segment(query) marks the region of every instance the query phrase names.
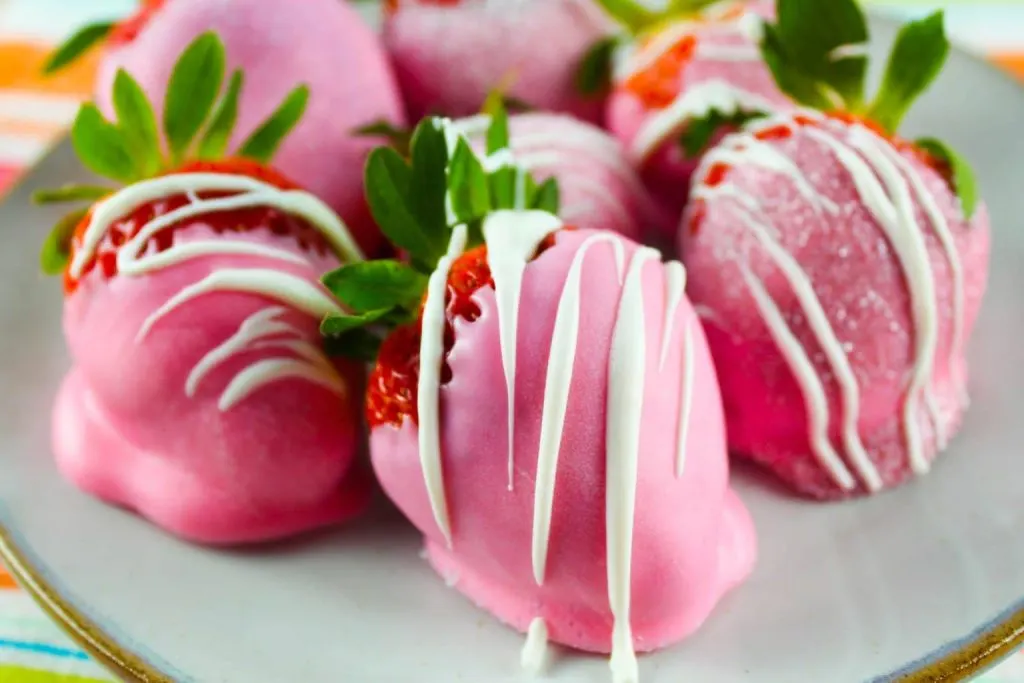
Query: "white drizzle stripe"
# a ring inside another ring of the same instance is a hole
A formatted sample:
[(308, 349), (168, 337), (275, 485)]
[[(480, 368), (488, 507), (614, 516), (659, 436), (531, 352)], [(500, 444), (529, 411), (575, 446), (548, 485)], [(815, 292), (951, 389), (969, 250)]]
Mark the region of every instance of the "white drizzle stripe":
[(843, 400), (842, 430), (844, 445), (851, 461), (868, 489), (874, 493), (882, 488), (883, 482), (864, 446), (859, 433), (858, 424), (860, 413), (860, 394), (858, 384), (846, 353), (832, 326), (809, 277), (797, 261), (772, 235), (771, 230), (745, 211), (739, 210), (737, 214), (785, 277), (805, 314), (810, 327), (833, 369)]
[[(850, 146), (824, 131), (813, 130), (814, 136), (833, 150), (840, 162), (849, 172), (863, 201), (885, 233), (896, 254), (907, 281), (915, 328), (915, 359), (905, 400), (903, 420), (911, 466), (917, 474), (927, 473), (931, 467), (925, 455), (917, 415), (920, 401), (927, 403), (937, 344), (937, 323), (935, 307), (935, 283), (926, 244), (916, 218), (914, 205), (907, 182), (880, 147), (890, 144), (861, 126), (850, 129)], [(936, 423), (936, 433), (942, 428)]]
[(675, 468), (675, 478), (681, 478), (684, 472), (686, 459), (694, 383), (694, 356), (693, 325), (685, 324), (682, 371), (680, 397), (680, 415), (677, 430), (677, 438)]
[(914, 190), (942, 246), (949, 264), (953, 282), (953, 336), (948, 361), (950, 373), (962, 354), (964, 345), (965, 279), (963, 265), (950, 226), (934, 196), (929, 190), (919, 172), (915, 170), (908, 160), (888, 146), (883, 146), (882, 150), (902, 171)]
[[(87, 263), (95, 257), (96, 251), (113, 223), (149, 202), (177, 194), (196, 197), (198, 192), (238, 192), (244, 194), (229, 198), (235, 201), (234, 208), (269, 206), (292, 214), (304, 219), (319, 230), (340, 256), (348, 260), (363, 260), (363, 255), (345, 226), (328, 206), (307, 192), (281, 190), (274, 186), (245, 176), (216, 173), (190, 173), (164, 176), (143, 181), (127, 187), (108, 198), (96, 204), (93, 216), (70, 265), (70, 272), (73, 277), (80, 278)], [(146, 241), (156, 233), (152, 228), (154, 221), (147, 225), (134, 237), (126, 243), (118, 255), (119, 270), (137, 272), (132, 266), (143, 252)], [(173, 212), (181, 220), (216, 209), (222, 200), (200, 200)]]
[(423, 308), (417, 404), (419, 420), (418, 438), (421, 463), (427, 492), (436, 522), (450, 549), (452, 543), (451, 528), (444, 486), (442, 459), (440, 447), (439, 398), (444, 351), (445, 309), (445, 297), (448, 275), (453, 263), (464, 251), (467, 241), (467, 229), (465, 225), (457, 225), (453, 231), (446, 255), (440, 259), (428, 282), (427, 293)]
[(830, 442), (828, 432), (828, 405), (824, 387), (813, 365), (799, 341), (789, 328), (781, 312), (759, 279), (745, 267), (741, 267), (741, 273), (768, 329), (782, 355), (786, 360), (802, 390), (807, 409), (809, 440), (813, 451), (821, 464), (841, 488), (851, 491), (856, 485), (856, 481)]
[(682, 264), (676, 261), (672, 261), (665, 264), (666, 283), (666, 312), (658, 368), (662, 370), (667, 360), (676, 313), (685, 292), (687, 276), (687, 272)]
[(698, 43), (696, 55), (701, 59), (708, 61), (731, 62), (756, 62), (762, 59), (762, 55), (757, 46), (748, 44), (739, 45), (712, 44), (705, 42)]
[(537, 675), (543, 672), (546, 664), (548, 646), (548, 634), (546, 622), (539, 617), (532, 620), (528, 628), (526, 640), (521, 655), (521, 667), (532, 674)]
[(719, 163), (731, 166), (748, 165), (757, 167), (783, 175), (791, 181), (799, 192), (818, 210), (824, 209), (830, 213), (837, 214), (840, 208), (833, 201), (817, 191), (796, 163), (788, 156), (771, 144), (760, 140), (751, 131), (730, 136), (720, 145), (707, 153), (704, 163), (705, 167)]
[(161, 252), (142, 254), (144, 258), (127, 263), (125, 269), (119, 268), (119, 274), (127, 276), (132, 276), (150, 273), (191, 260), (209, 256), (223, 255), (240, 256), (252, 256), (283, 261), (302, 266), (309, 266), (309, 261), (301, 255), (278, 248), (265, 245), (234, 240), (219, 240), (210, 239), (176, 244), (171, 248)]
[(705, 117), (711, 112), (716, 110), (728, 116), (743, 111), (772, 111), (777, 107), (760, 95), (739, 88), (721, 79), (711, 79), (683, 90), (680, 96), (665, 108), (649, 116), (637, 134), (630, 148), (630, 157), (634, 164), (643, 162), (660, 148), (662, 144), (682, 129), (688, 121)]
[(633, 644), (630, 614), (632, 552), (640, 442), (645, 388), (647, 347), (642, 275), (645, 263), (658, 258), (657, 251), (641, 247), (634, 255), (627, 274), (612, 337), (608, 377), (608, 397), (606, 433), (606, 540), (609, 602), (613, 618), (612, 641), (610, 664), (614, 683), (636, 683), (638, 679), (638, 666)]
[(559, 456), (577, 349), (581, 296), (581, 279), (584, 260), (590, 248), (596, 244), (607, 243), (614, 247), (618, 276), (621, 282), (624, 264), (624, 249), (622, 241), (613, 235), (602, 233), (587, 238), (579, 247), (569, 268), (559, 301), (554, 324), (546, 374), (535, 484), (532, 541), (532, 565), (536, 583), (541, 586), (544, 582)]
[[(307, 368), (301, 374), (294, 371), (294, 366), (290, 364), (275, 367), (264, 365), (259, 373), (254, 371), (255, 366), (235, 378), (219, 400), (220, 410), (227, 410), (265, 384), (289, 377), (304, 377), (340, 395), (347, 392), (344, 383), (337, 371), (320, 349), (301, 338), (301, 330), (277, 318), (290, 312), (286, 307), (271, 307), (257, 312), (243, 322), (237, 333), (212, 350), (197, 363), (186, 380), (185, 394), (189, 397), (194, 397), (198, 387), (206, 376), (235, 355), (250, 351), (269, 350), (284, 350), (295, 354), (298, 358), (291, 360)], [(292, 338), (269, 339), (286, 335)], [(270, 370), (276, 370), (276, 374), (268, 374)]]
[(185, 303), (199, 296), (216, 291), (229, 291), (261, 295), (289, 306), (318, 319), (330, 314), (343, 313), (339, 305), (319, 287), (302, 278), (276, 270), (251, 268), (253, 269), (226, 269), (215, 271), (202, 280), (184, 288), (144, 321), (135, 341), (141, 342), (162, 318)]
[(729, 198), (733, 199), (740, 203), (744, 208), (754, 213), (761, 212), (761, 206), (758, 200), (754, 196), (747, 192), (740, 190), (735, 184), (726, 182), (713, 187), (705, 185), (695, 188), (693, 195), (694, 199), (698, 199), (706, 201)]
[(508, 490), (514, 490), (514, 434), (515, 386), (518, 325), (521, 289), (524, 270), (545, 238), (562, 227), (562, 221), (550, 213), (538, 211), (497, 211), (488, 216), (482, 227), (488, 254), (488, 261), (494, 283), (498, 317), (500, 342), (507, 397), (508, 473)]
[(340, 396), (345, 395), (345, 386), (338, 374), (327, 374), (320, 368), (294, 358), (276, 358), (258, 361), (238, 373), (225, 390), (218, 404), (220, 411), (227, 411), (262, 387), (272, 383), (291, 378), (303, 379), (319, 385)]

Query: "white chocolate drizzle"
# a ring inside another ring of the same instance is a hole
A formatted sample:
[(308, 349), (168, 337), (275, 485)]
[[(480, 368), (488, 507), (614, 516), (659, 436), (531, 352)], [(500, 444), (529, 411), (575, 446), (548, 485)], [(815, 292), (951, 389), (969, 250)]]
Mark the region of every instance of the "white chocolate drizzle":
[(508, 406), (507, 430), (508, 434), (508, 490), (514, 490), (514, 450), (516, 347), (520, 298), (523, 272), (545, 238), (563, 226), (562, 222), (552, 214), (540, 211), (500, 211), (492, 214), (484, 221), (483, 230), (491, 273), (494, 282), (498, 316), (500, 342)]
[(544, 582), (553, 510), (557, 468), (577, 349), (581, 300), (581, 279), (584, 260), (592, 246), (603, 243), (610, 244), (614, 250), (618, 275), (621, 281), (624, 265), (624, 250), (621, 240), (610, 234), (597, 234), (586, 239), (579, 247), (570, 266), (558, 304), (547, 366), (535, 485), (532, 542), (532, 561), (535, 580), (539, 586)]
[[(919, 170), (893, 148), (891, 143), (863, 126), (836, 123), (818, 114), (810, 114), (816, 124), (802, 128), (809, 137), (830, 151), (849, 174), (860, 199), (886, 237), (906, 278), (914, 330), (913, 362), (901, 414), (909, 462), (917, 475), (930, 470), (919, 422), (922, 408), (932, 423), (937, 447), (943, 449), (948, 439), (948, 427), (940, 414), (932, 387), (939, 336), (938, 304), (935, 277), (923, 227), (916, 216), (919, 204), (948, 261), (953, 282), (952, 326), (949, 358), (943, 360), (952, 367), (963, 351), (965, 286), (963, 268), (951, 228)], [(753, 198), (727, 183), (714, 187), (698, 187), (696, 198), (730, 197), (737, 201), (736, 212), (787, 280), (831, 366), (843, 400), (842, 431), (844, 449), (865, 487), (872, 492), (882, 488), (881, 476), (862, 443), (858, 429), (859, 389), (847, 356), (814, 291), (813, 283), (794, 257), (776, 241), (772, 229), (755, 218), (759, 206)], [(848, 489), (854, 484), (828, 439), (828, 406), (822, 381), (761, 282), (743, 265), (744, 278), (771, 333), (801, 387), (807, 406), (811, 448), (839, 486)], [(749, 126), (743, 133), (733, 135), (703, 161), (698, 177), (707, 173), (712, 163), (756, 165), (784, 176), (806, 196), (810, 184), (806, 177), (798, 179), (781, 164), (767, 165), (756, 141), (757, 132), (781, 124), (779, 118)], [(793, 125), (791, 120), (781, 119), (782, 125)]]
[(693, 332), (693, 326), (688, 322), (684, 322), (683, 355), (682, 378), (680, 390), (680, 415), (677, 427), (677, 434), (675, 468), (675, 476), (680, 479), (684, 473), (690, 424), (690, 415), (692, 408), (695, 368)]
[(537, 675), (542, 673), (545, 667), (548, 654), (548, 635), (546, 622), (539, 617), (532, 620), (528, 628), (526, 640), (521, 655), (521, 667), (532, 674)]
[[(218, 255), (251, 256), (306, 267), (310, 262), (298, 254), (278, 248), (226, 237), (177, 243), (162, 251), (150, 248), (152, 238), (178, 224), (212, 214), (266, 206), (295, 215), (316, 228), (340, 258), (361, 259), (362, 255), (343, 223), (322, 201), (305, 192), (281, 189), (250, 177), (221, 173), (186, 173), (149, 179), (130, 186), (98, 203), (82, 238), (77, 243), (68, 274), (80, 279), (88, 263), (97, 257), (98, 250), (106, 243), (112, 225), (146, 204), (175, 195), (184, 195), (189, 203), (147, 222), (116, 251), (119, 277), (141, 277), (195, 259)], [(342, 396), (346, 391), (345, 383), (323, 351), (302, 338), (302, 331), (278, 319), (290, 308), (276, 307), (260, 310), (242, 323), (237, 333), (206, 354), (189, 373), (184, 386), (185, 396), (194, 397), (200, 384), (209, 373), (238, 354), (253, 351), (277, 351), (288, 355), (260, 360), (236, 373), (220, 396), (217, 408), (226, 412), (264, 386), (287, 379), (303, 379)], [(315, 318), (342, 311), (335, 301), (309, 280), (271, 268), (220, 269), (182, 289), (145, 320), (137, 333), (136, 344), (144, 341), (154, 326), (175, 310), (199, 296), (219, 291), (258, 294)], [(233, 193), (228, 196), (204, 199), (200, 193)]]
[(632, 548), (642, 419), (645, 388), (647, 346), (642, 277), (645, 263), (658, 258), (657, 252), (648, 248), (639, 248), (634, 256), (628, 270), (612, 338), (608, 377), (608, 405), (606, 413), (606, 542), (609, 602), (613, 618), (612, 641), (610, 664), (614, 683), (635, 683), (638, 679), (638, 666), (633, 644), (630, 614)]
[(428, 496), (436, 523), (450, 548), (452, 544), (452, 534), (444, 485), (440, 435), (439, 394), (441, 383), (441, 372), (444, 360), (445, 300), (448, 274), (454, 262), (464, 252), (467, 241), (467, 229), (465, 225), (457, 225), (453, 231), (446, 255), (440, 259), (435, 270), (429, 280), (422, 315), (422, 328), (420, 348), (420, 364), (417, 391), (417, 406), (419, 421), (418, 438), (421, 463)]

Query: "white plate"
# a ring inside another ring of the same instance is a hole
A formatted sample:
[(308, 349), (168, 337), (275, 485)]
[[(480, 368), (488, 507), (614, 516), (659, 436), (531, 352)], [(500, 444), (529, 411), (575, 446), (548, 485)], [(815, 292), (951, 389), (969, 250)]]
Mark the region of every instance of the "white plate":
[[(59, 478), (49, 455), (49, 409), (67, 362), (59, 325), (60, 286), (37, 275), (34, 254), (56, 211), (28, 209), (28, 191), (84, 177), (64, 145), (39, 166), (0, 210), (4, 238), (0, 265), (0, 549), (22, 581), (100, 659), (129, 679), (237, 683), (317, 683), (385, 681), (498, 683), (530, 680), (517, 666), (522, 639), (445, 587), (419, 558), (418, 535), (387, 505), (349, 528), (269, 548), (237, 552), (210, 552), (176, 542), (129, 514), (92, 501)], [(713, 682), (844, 683), (908, 673), (911, 680), (960, 680), (1016, 649), (1024, 638), (1024, 423), (1020, 401), (1024, 379), (1024, 231), (1024, 187), (1017, 167), (1024, 158), (1024, 94), (1009, 79), (970, 57), (956, 54), (940, 85), (917, 109), (909, 128), (945, 137), (975, 162), (996, 226), (991, 290), (972, 352), (975, 404), (963, 431), (931, 476), (890, 494), (846, 504), (824, 505), (794, 500), (749, 472), (737, 472), (738, 487), (756, 519), (761, 539), (761, 560), (750, 582), (725, 600), (701, 632), (680, 646), (641, 660), (643, 683)], [(605, 660), (562, 653), (549, 676), (557, 683), (609, 680)]]

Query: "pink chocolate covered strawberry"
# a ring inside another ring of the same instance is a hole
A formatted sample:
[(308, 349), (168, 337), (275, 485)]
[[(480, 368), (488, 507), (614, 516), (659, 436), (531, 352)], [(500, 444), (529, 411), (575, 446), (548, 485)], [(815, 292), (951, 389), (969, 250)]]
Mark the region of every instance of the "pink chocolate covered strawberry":
[[(357, 314), (327, 318), (323, 328), (340, 352), (352, 347), (360, 356), (374, 342), (364, 323), (394, 328), (383, 341), (368, 385), (367, 408), (373, 466), (385, 491), (425, 536), (428, 562), (457, 589), (511, 627), (529, 634), (523, 662), (534, 665), (546, 639), (586, 651), (610, 654), (615, 682), (637, 682), (636, 651), (651, 651), (673, 644), (697, 629), (724, 593), (747, 577), (755, 557), (754, 532), (745, 508), (728, 487), (724, 427), (715, 375), (699, 322), (684, 293), (685, 272), (679, 263), (662, 263), (658, 253), (614, 233), (567, 226), (553, 214), (558, 196), (551, 182), (515, 201), (515, 178), (487, 168), (460, 138), (448, 162), (445, 121), (427, 120), (415, 133), (410, 166), (390, 148), (372, 154), (367, 180), (376, 217), (413, 264), (371, 262), (347, 266), (327, 277), (328, 287)], [(500, 118), (488, 135), (491, 156), (508, 146)]]
[(613, 24), (591, 0), (388, 0), (385, 4), (384, 41), (392, 57), (410, 115), (417, 119), (429, 114), (463, 117), (478, 111), (490, 91), (508, 83), (510, 95), (540, 109), (571, 113), (588, 120), (597, 121), (603, 112), (601, 99), (584, 97), (573, 87), (576, 67), (590, 46), (612, 30)]
[(96, 40), (107, 40), (95, 91), (100, 110), (109, 115), (113, 112), (110, 96), (115, 75), (122, 68), (135, 77), (160, 111), (173, 65), (186, 46), (201, 33), (215, 30), (225, 43), (228, 67), (245, 70), (246, 86), (239, 97), (238, 118), (231, 141), (235, 145), (248, 137), (298, 81), (310, 85), (310, 98), (306, 114), (276, 155), (276, 166), (335, 209), (349, 225), (364, 249), (374, 251), (381, 240), (364, 203), (361, 172), (372, 142), (351, 133), (358, 126), (381, 118), (402, 125), (404, 116), (397, 87), (379, 39), (349, 4), (338, 0), (303, 0), (299, 2), (276, 2), (264, 0), (146, 0), (136, 15), (120, 23), (89, 26), (71, 38), (50, 63), (51, 70), (62, 67)]
[(42, 199), (98, 199), (90, 208), (74, 213), (57, 228), (42, 253), (45, 270), (65, 276), (65, 332), (74, 365), (58, 397), (53, 424), (54, 447), (60, 469), (76, 485), (99, 498), (131, 509), (175, 534), (198, 542), (224, 544), (267, 540), (345, 520), (362, 510), (371, 490), (369, 476), (356, 461), (359, 437), (358, 400), (363, 382), (358, 366), (331, 361), (322, 348), (319, 319), (342, 309), (319, 284), (319, 277), (343, 261), (361, 258), (354, 240), (329, 207), (266, 164), (301, 112), (303, 88), (229, 158), (225, 158), (239, 92), (232, 88), (213, 106), (223, 74), (223, 46), (214, 34), (203, 34), (185, 52), (175, 67), (167, 97), (163, 146), (153, 109), (140, 87), (124, 70), (118, 73), (112, 90), (117, 121), (106, 121), (94, 105), (83, 106), (72, 130), (75, 146), (87, 167), (126, 184), (122, 189), (71, 187), (42, 195)]
[(714, 140), (712, 133), (739, 124), (765, 111), (791, 109), (792, 104), (776, 85), (757, 47), (761, 18), (774, 14), (774, 2), (729, 0), (643, 31), (620, 55), (613, 71), (613, 93), (608, 104), (607, 124), (622, 143), (664, 211), (677, 220), (687, 200), (690, 180), (703, 153)]
[(691, 275), (691, 295), (706, 313), (705, 325), (721, 378), (732, 448), (766, 465), (800, 493), (825, 498), (876, 492), (924, 473), (955, 433), (967, 404), (965, 350), (986, 286), (990, 223), (984, 207), (978, 204), (970, 168), (951, 148), (935, 140), (907, 141), (895, 134), (904, 113), (938, 74), (948, 52), (941, 13), (907, 25), (898, 38), (878, 97), (864, 105), (865, 58), (858, 48), (866, 33), (864, 18), (852, 0), (835, 0), (827, 5), (801, 0), (780, 0), (778, 23), (766, 26), (764, 51), (783, 88), (803, 104), (822, 108), (845, 107), (842, 112), (825, 114), (810, 109), (749, 124), (707, 154), (694, 182), (694, 198), (681, 232), (681, 248)]

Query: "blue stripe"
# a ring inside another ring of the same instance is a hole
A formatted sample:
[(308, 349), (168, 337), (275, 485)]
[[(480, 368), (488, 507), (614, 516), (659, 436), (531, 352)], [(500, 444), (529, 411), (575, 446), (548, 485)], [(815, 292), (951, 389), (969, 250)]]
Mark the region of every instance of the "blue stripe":
[(86, 661), (89, 659), (87, 654), (81, 651), (64, 648), (45, 644), (11, 640), (0, 639), (0, 649), (4, 648), (26, 652), (48, 655), (60, 658), (68, 658)]

